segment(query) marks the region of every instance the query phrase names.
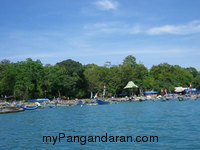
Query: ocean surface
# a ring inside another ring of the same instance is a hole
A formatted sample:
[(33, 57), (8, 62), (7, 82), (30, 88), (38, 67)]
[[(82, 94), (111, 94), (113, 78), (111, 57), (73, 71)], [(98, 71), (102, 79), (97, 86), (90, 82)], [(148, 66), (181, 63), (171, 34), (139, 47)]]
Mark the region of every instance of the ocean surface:
[[(96, 150), (109, 149), (111, 150), (116, 149), (139, 149), (137, 150), (146, 149), (151, 150), (170, 149), (200, 149), (200, 99), (196, 100), (191, 100), (179, 102), (178, 100), (163, 102), (159, 101), (155, 102), (154, 101), (136, 102), (123, 102), (116, 104), (89, 106), (80, 107), (80, 106), (67, 107), (47, 108), (30, 111), (26, 111), (18, 113), (0, 114), (0, 149), (17, 149), (21, 150), (36, 149), (61, 149), (65, 150), (78, 149)], [(84, 146), (79, 142), (68, 143), (66, 139), (62, 139), (53, 145), (53, 141), (43, 142), (43, 136), (58, 136), (60, 132), (63, 133), (67, 136), (106, 136), (106, 132), (108, 136), (149, 136), (151, 135), (158, 136), (158, 142), (96, 142), (87, 142)]]

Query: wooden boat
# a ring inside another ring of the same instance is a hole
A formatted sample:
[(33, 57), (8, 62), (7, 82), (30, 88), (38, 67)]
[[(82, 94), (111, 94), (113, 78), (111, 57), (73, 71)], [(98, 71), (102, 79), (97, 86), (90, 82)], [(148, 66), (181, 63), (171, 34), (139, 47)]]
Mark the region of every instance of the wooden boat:
[(100, 100), (96, 99), (98, 100), (96, 100), (99, 105), (109, 104), (111, 103), (106, 101)]
[(12, 107), (6, 106), (8, 107), (1, 107), (0, 110), (0, 114), (11, 113), (20, 112), (24, 111), (24, 109), (19, 107)]
[(38, 108), (39, 106), (38, 105), (34, 106), (21, 106), (23, 105), (19, 106), (25, 110), (34, 110)]

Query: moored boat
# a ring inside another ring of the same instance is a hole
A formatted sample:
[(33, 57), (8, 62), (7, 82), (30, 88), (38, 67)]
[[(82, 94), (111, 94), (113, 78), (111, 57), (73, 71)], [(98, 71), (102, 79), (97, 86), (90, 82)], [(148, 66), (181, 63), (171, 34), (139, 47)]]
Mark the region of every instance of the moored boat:
[(110, 102), (101, 100), (96, 99), (98, 100), (96, 100), (99, 105), (110, 104)]
[(24, 111), (24, 109), (16, 106), (12, 107), (11, 105), (10, 107), (8, 106), (6, 107), (1, 107), (0, 110), (0, 114), (11, 113), (20, 112)]
[(30, 105), (25, 106), (21, 106), (23, 105), (19, 106), (25, 110), (34, 110), (38, 108), (39, 106), (38, 105), (34, 106), (28, 106)]

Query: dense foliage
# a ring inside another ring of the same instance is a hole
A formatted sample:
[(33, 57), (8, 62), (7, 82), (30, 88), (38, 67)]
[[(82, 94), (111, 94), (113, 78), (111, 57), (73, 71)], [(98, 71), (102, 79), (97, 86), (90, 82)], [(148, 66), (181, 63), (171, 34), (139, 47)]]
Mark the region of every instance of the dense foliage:
[(13, 95), (17, 99), (26, 99), (42, 97), (46, 96), (50, 98), (57, 97), (61, 97), (66, 99), (73, 98), (78, 98), (89, 97), (91, 91), (94, 92), (98, 92), (98, 90), (101, 94), (105, 84), (107, 91), (106, 89), (107, 94), (114, 95), (119, 93), (128, 92), (124, 88), (128, 81), (132, 81), (144, 90), (156, 90), (160, 92), (162, 88), (165, 88), (172, 92), (174, 91), (174, 87), (180, 86), (185, 87), (189, 87), (191, 83), (193, 87), (200, 88), (200, 73), (196, 69), (192, 67), (188, 68), (184, 68), (177, 65), (170, 65), (167, 63), (165, 63), (153, 66), (149, 71), (143, 64), (137, 64), (135, 56), (128, 55), (124, 60), (122, 64), (118, 65), (113, 65), (112, 66), (110, 62), (106, 62), (104, 66), (99, 66), (95, 64), (82, 65), (78, 62), (74, 61), (70, 59), (60, 62), (54, 65), (44, 65), (38, 60), (34, 61), (29, 58), (25, 61), (18, 62), (12, 63), (8, 60), (2, 60), (0, 63), (0, 93), (1, 97)]

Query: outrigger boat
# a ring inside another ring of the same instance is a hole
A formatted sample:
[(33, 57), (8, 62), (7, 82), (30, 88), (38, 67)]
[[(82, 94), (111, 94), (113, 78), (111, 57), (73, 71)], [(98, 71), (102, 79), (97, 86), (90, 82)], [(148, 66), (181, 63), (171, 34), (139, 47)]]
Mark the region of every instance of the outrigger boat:
[(94, 97), (93, 98), (93, 93), (91, 91), (90, 100), (90, 101), (85, 104), (91, 106), (97, 105), (97, 101), (96, 103), (95, 98), (97, 98), (97, 94), (96, 93)]
[(24, 109), (17, 106), (11, 107), (13, 106), (8, 106), (4, 107), (0, 107), (0, 114), (9, 113), (21, 112), (25, 110)]
[[(97, 104), (99, 104), (99, 105), (110, 104), (110, 102), (109, 101), (106, 101), (104, 100), (105, 92), (106, 92), (106, 86), (104, 85), (104, 89), (103, 89), (103, 97), (102, 97), (102, 100), (100, 100), (97, 98), (97, 96), (95, 96), (96, 97), (96, 102), (97, 102)], [(96, 94), (97, 95), (97, 94)]]
[[(42, 102), (47, 102), (51, 101), (47, 98), (42, 98), (38, 99), (32, 99), (27, 101), (30, 102), (34, 102), (38, 104), (31, 106), (27, 106), (26, 110), (33, 110), (39, 108), (43, 108), (45, 105), (46, 104)], [(38, 107), (35, 106), (38, 105)]]
[(110, 104), (110, 102), (101, 100), (96, 99), (98, 100), (96, 100), (99, 105)]
[(23, 105), (19, 106), (25, 110), (34, 110), (38, 108), (39, 106), (38, 105), (34, 106), (21, 106)]

